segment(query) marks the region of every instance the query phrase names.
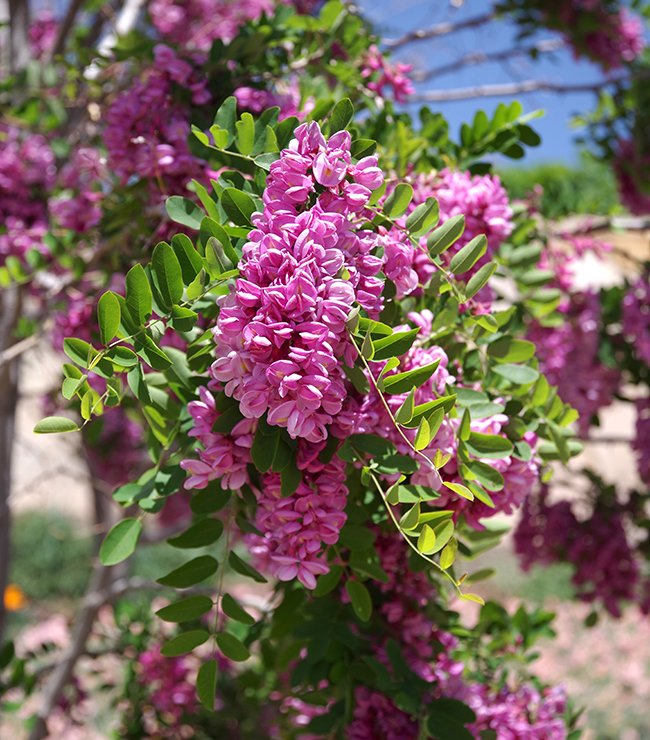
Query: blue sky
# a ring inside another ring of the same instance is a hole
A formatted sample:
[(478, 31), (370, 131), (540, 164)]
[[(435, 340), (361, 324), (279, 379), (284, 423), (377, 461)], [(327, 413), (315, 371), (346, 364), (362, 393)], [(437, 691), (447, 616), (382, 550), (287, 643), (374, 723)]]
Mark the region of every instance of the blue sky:
[[(563, 49), (534, 61), (526, 57), (520, 57), (508, 63), (496, 62), (470, 66), (461, 71), (418, 85), (418, 91), (458, 88), (531, 79), (540, 79), (571, 84), (595, 82), (603, 78), (597, 66), (587, 62), (574, 60), (570, 51)], [(572, 163), (578, 160), (578, 149), (574, 142), (577, 131), (570, 126), (572, 114), (593, 108), (596, 98), (590, 93), (564, 95), (537, 92), (518, 96), (526, 111), (545, 109), (545, 116), (532, 123), (542, 137), (542, 145), (536, 149), (529, 149), (524, 164), (534, 161), (561, 161)], [(491, 0), (460, 0), (462, 7), (454, 7), (449, 0), (358, 0), (358, 5), (384, 39), (399, 37), (405, 31), (422, 28), (448, 21), (458, 21), (487, 12), (492, 6)], [(516, 26), (506, 21), (498, 21), (478, 29), (469, 29), (434, 39), (414, 43), (395, 52), (395, 58), (413, 63), (417, 69), (428, 69), (452, 62), (464, 54), (477, 51), (488, 52), (509, 49), (515, 45)], [(498, 97), (430, 104), (431, 108), (443, 112), (456, 132), (462, 122), (470, 120), (479, 108), (491, 112), (499, 102)], [(550, 32), (541, 32), (534, 40), (558, 37)]]

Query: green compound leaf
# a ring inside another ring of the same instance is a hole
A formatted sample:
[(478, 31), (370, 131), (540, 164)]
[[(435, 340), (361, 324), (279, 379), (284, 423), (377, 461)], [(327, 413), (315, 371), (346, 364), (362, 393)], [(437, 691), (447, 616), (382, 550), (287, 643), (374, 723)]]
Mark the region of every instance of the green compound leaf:
[(221, 607), (224, 613), (229, 617), (234, 620), (250, 626), (255, 623), (255, 618), (243, 609), (233, 597), (226, 593), (223, 596), (221, 602)]
[(357, 580), (348, 580), (346, 583), (346, 591), (350, 599), (354, 611), (356, 615), (361, 621), (365, 622), (369, 621), (372, 614), (372, 600), (369, 592), (364, 584)]
[(200, 520), (189, 527), (186, 531), (175, 537), (168, 539), (167, 542), (174, 547), (183, 549), (203, 547), (214, 543), (221, 537), (224, 528), (223, 524), (220, 520), (207, 518)]
[(402, 355), (410, 349), (420, 330), (418, 328), (403, 332), (397, 332), (372, 342), (374, 352), (371, 358), (367, 358), (375, 361), (388, 359), (392, 357), (397, 357)]
[(109, 291), (101, 296), (98, 302), (97, 311), (101, 340), (104, 345), (108, 344), (116, 335), (119, 328), (121, 317), (120, 304), (115, 294)]
[(205, 629), (192, 630), (182, 633), (168, 641), (161, 648), (161, 654), (166, 657), (175, 657), (189, 653), (194, 649), (208, 640), (210, 635)]
[(399, 183), (386, 199), (384, 203), (383, 210), (384, 215), (390, 219), (398, 218), (405, 213), (411, 201), (413, 194), (413, 187), (407, 183)]
[(455, 275), (462, 274), (470, 270), (485, 253), (487, 249), (487, 238), (482, 234), (475, 237), (452, 257), (449, 266), (450, 271)]
[(196, 203), (179, 195), (169, 196), (166, 202), (166, 211), (170, 218), (175, 222), (193, 229), (198, 230), (202, 219), (204, 215), (203, 212)]
[(156, 581), (162, 585), (177, 588), (186, 588), (197, 584), (205, 580), (216, 572), (218, 568), (218, 561), (211, 556), (204, 555), (195, 558), (165, 575)]
[(432, 257), (441, 254), (459, 239), (463, 234), (465, 227), (465, 220), (463, 215), (458, 215), (447, 219), (444, 223), (431, 233), (427, 239), (427, 246)]
[(66, 417), (56, 416), (50, 416), (40, 420), (33, 429), (34, 433), (43, 434), (72, 432), (81, 430), (76, 422)]
[(156, 614), (161, 620), (175, 623), (189, 621), (196, 619), (211, 610), (213, 606), (213, 602), (208, 596), (198, 595), (183, 599), (168, 605), (156, 611)]
[(336, 103), (330, 116), (330, 135), (346, 128), (352, 120), (354, 113), (354, 108), (349, 98), (344, 98)]
[(107, 566), (112, 566), (125, 560), (134, 552), (142, 530), (142, 521), (132, 518), (126, 518), (114, 525), (104, 539), (100, 548), (99, 556), (102, 563)]
[(247, 660), (250, 656), (250, 652), (246, 646), (236, 637), (230, 633), (226, 632), (222, 632), (217, 635), (216, 640), (218, 646), (223, 654), (227, 657), (236, 662), (241, 662)]
[(141, 264), (135, 264), (128, 272), (126, 276), (126, 306), (131, 317), (141, 326), (147, 321), (152, 311), (152, 302), (153, 298), (151, 288), (144, 269)]
[(181, 265), (172, 247), (165, 242), (160, 242), (154, 249), (152, 257), (151, 267), (158, 290), (167, 310), (182, 300), (183, 293), (183, 282)]
[(518, 339), (508, 336), (503, 336), (488, 345), (487, 352), (488, 356), (500, 363), (515, 363), (524, 362), (533, 357), (535, 353), (535, 345), (530, 341)]
[(225, 188), (221, 195), (221, 204), (227, 215), (231, 219), (233, 223), (239, 226), (251, 226), (251, 216), (256, 210), (255, 203), (251, 196), (244, 192), (235, 188)]
[(215, 708), (216, 691), (217, 681), (217, 661), (212, 659), (203, 663), (199, 669), (196, 681), (196, 686), (197, 696), (202, 706), (208, 711), (213, 712)]

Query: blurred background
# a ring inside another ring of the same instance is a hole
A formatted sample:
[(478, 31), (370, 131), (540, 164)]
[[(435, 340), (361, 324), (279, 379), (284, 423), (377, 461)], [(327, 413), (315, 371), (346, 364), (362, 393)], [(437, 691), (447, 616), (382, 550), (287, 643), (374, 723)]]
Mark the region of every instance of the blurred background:
[[(453, 130), (472, 117), (479, 106), (491, 110), (510, 90), (528, 112), (543, 108), (544, 116), (535, 122), (543, 143), (520, 161), (498, 159), (495, 167), (512, 200), (531, 202), (559, 235), (587, 230), (590, 236), (612, 246), (599, 260), (586, 256), (579, 263), (579, 280), (582, 290), (608, 288), (636, 280), (643, 263), (650, 260), (650, 215), (631, 215), (620, 200), (613, 170), (590, 156), (580, 141), (579, 114), (592, 105), (601, 75), (595, 63), (575, 59), (570, 48), (551, 32), (533, 40), (544, 49), (534, 60), (520, 50), (532, 42), (519, 39), (516, 23), (505, 20), (495, 25), (488, 38), (480, 25), (414, 43), (390, 44), (413, 30), (448, 23), (461, 25), (491, 11), (488, 0), (422, 2), (418, 0), (364, 0), (357, 5), (385, 40), (395, 59), (412, 66), (413, 94), (402, 107), (415, 113), (419, 101), (428, 101), (447, 116)], [(10, 497), (13, 525), (10, 584), (5, 593), (9, 634), (65, 646), (69, 622), (87, 588), (95, 539), (106, 527), (96, 526), (97, 492), (90, 479), (85, 453), (76, 434), (33, 437), (32, 428), (43, 415), (43, 398), (58, 390), (61, 356), (45, 341), (35, 341), (22, 357)], [(575, 601), (571, 565), (561, 564), (521, 571), (509, 538), (482, 565), (496, 565), (497, 576), (482, 585), (482, 593), (515, 605), (520, 599), (555, 612), (558, 639), (540, 643), (539, 674), (552, 683), (564, 682), (577, 704), (585, 703), (585, 738), (639, 740), (650, 736), (650, 619), (631, 607), (618, 620), (603, 612), (594, 620), (591, 605)], [(607, 483), (630, 490), (640, 486), (633, 446), (636, 418), (630, 404), (612, 398), (600, 414), (600, 426), (593, 429), (581, 456), (571, 462), (570, 470), (559, 469), (551, 486), (551, 497), (575, 498), (572, 473), (589, 466)], [(175, 564), (173, 551), (154, 544), (145, 557), (136, 556), (133, 574), (146, 579)], [(64, 2), (32, 2), (32, 14), (61, 19), (69, 5)], [(531, 80), (567, 88), (551, 91), (538, 88), (526, 93)], [(109, 709), (100, 705), (95, 720), (98, 738)], [(148, 563), (156, 559), (155, 574)]]

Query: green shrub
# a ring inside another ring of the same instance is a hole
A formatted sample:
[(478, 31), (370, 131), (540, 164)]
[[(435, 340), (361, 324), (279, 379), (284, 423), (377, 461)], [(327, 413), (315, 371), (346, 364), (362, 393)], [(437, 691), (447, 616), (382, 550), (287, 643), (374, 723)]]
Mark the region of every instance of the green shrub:
[(612, 170), (584, 155), (578, 167), (570, 167), (561, 163), (547, 163), (525, 168), (511, 168), (499, 170), (499, 174), (511, 197), (515, 199), (527, 198), (537, 185), (541, 185), (543, 189), (540, 206), (541, 214), (548, 218), (557, 219), (574, 214), (592, 214), (609, 215), (621, 210), (616, 187), (616, 183)]
[(86, 589), (91, 569), (92, 539), (81, 532), (82, 526), (60, 513), (45, 513), (36, 511), (19, 515), (14, 520), (12, 530), (12, 556), (10, 570), (11, 581), (19, 586), (30, 599), (38, 601), (53, 598), (81, 596)]

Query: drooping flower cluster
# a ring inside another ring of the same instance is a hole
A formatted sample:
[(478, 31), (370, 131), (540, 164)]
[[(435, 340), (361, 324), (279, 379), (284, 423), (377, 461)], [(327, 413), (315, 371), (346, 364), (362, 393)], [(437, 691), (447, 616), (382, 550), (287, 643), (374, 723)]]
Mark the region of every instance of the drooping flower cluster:
[(102, 179), (105, 175), (99, 152), (95, 149), (88, 147), (81, 147), (75, 151), (70, 159), (59, 172), (58, 185), (67, 192), (50, 200), (50, 210), (61, 226), (81, 234), (85, 233), (99, 223), (102, 213), (100, 204), (103, 196), (100, 188)]
[(476, 714), (477, 720), (471, 726), (472, 733), (478, 738), (483, 731), (492, 731), (496, 737), (505, 740), (564, 740), (567, 736), (567, 728), (562, 716), (566, 710), (566, 692), (562, 686), (555, 686), (541, 692), (528, 682), (513, 689), (506, 687), (496, 691), (484, 684), (475, 683), (468, 686), (468, 693), (463, 699)]
[(245, 22), (259, 18), (263, 13), (271, 13), (276, 3), (271, 0), (239, 0), (235, 2), (228, 0), (153, 0), (149, 7), (149, 13), (154, 26), (165, 39), (182, 47), (204, 51), (209, 51), (214, 41), (218, 39), (225, 42), (231, 41)]
[(297, 78), (293, 77), (290, 81), (276, 84), (274, 90), (262, 89), (249, 86), (241, 86), (235, 89), (233, 93), (236, 99), (239, 108), (258, 114), (268, 108), (276, 106), (280, 108), (279, 121), (291, 116), (295, 116), (302, 120), (313, 108), (314, 102), (312, 97), (301, 106), (301, 96)]
[[(262, 475), (259, 488), (254, 488), (258, 503), (254, 524), (261, 534), (246, 535), (246, 541), (260, 568), (285, 581), (297, 578), (308, 588), (315, 588), (315, 576), (328, 572), (328, 567), (322, 555), (324, 545), (335, 544), (346, 518), (344, 512), (347, 493), (344, 462), (335, 457), (328, 463), (321, 463), (318, 458), (323, 446), (299, 440), (297, 464), (302, 476), (296, 491), (288, 496), (282, 496), (280, 476), (276, 474)], [(251, 462), (251, 448), (257, 421), (244, 418), (227, 434), (211, 431), (219, 416), (212, 392), (200, 387), (201, 400), (191, 402), (188, 407), (195, 423), (190, 434), (200, 441), (199, 459), (185, 460), (180, 464), (190, 475), (185, 484), (188, 489), (203, 489), (210, 481), (220, 479), (220, 485), (225, 489), (237, 490), (250, 482), (247, 467)]]
[(246, 535), (246, 541), (259, 566), (282, 581), (289, 581), (296, 578), (307, 588), (311, 589), (316, 587), (316, 576), (327, 573), (329, 568), (322, 552), (323, 546), (336, 544), (340, 531), (346, 520), (345, 509), (347, 494), (345, 463), (335, 456), (329, 464), (318, 463), (318, 458), (302, 462), (302, 479), (292, 496), (282, 496), (280, 476), (276, 474), (264, 476), (263, 484), (257, 494), (257, 507), (255, 525), (262, 535)]
[[(408, 213), (431, 197), (438, 199), (441, 225), (454, 216), (465, 215), (465, 229), (463, 235), (442, 257), (448, 262), (454, 254), (479, 234), (486, 234), (488, 245), (486, 253), (467, 274), (471, 275), (490, 259), (513, 230), (513, 213), (509, 203), (508, 196), (496, 175), (472, 176), (469, 172), (445, 170), (433, 175), (419, 175), (411, 180), (414, 190)], [(385, 262), (384, 269), (386, 274), (396, 285), (399, 296), (409, 295), (428, 282), (435, 271), (430, 259), (424, 237), (420, 241), (420, 249), (416, 248), (400, 230), (392, 229), (384, 242)]]
[(619, 68), (634, 61), (642, 52), (645, 46), (643, 21), (616, 3), (601, 2), (603, 0), (573, 0), (566, 2), (559, 0), (544, 1), (535, 0), (534, 5), (538, 5), (545, 24), (561, 33), (572, 47), (576, 58), (584, 56), (599, 64), (607, 71)]
[(402, 63), (392, 63), (388, 61), (376, 45), (371, 45), (362, 60), (361, 78), (365, 80), (365, 86), (381, 97), (391, 96), (396, 102), (402, 103), (406, 102), (409, 96), (415, 92), (411, 79), (407, 75), (413, 70), (413, 65)]
[(630, 288), (624, 297), (622, 303), (622, 311), (623, 333), (629, 340), (636, 356), (643, 362), (650, 365), (650, 283), (647, 276), (638, 279)]
[(45, 137), (35, 134), (26, 134), (14, 126), (0, 125), (0, 222), (3, 227), (0, 231), (0, 266), (10, 254), (22, 259), (30, 249), (44, 250), (43, 238), (48, 228), (47, 205), (47, 193), (52, 186), (56, 175), (54, 155)]
[(209, 100), (205, 79), (198, 77), (189, 63), (179, 58), (169, 47), (158, 45), (155, 49), (155, 66), (144, 73), (113, 101), (106, 113), (106, 125), (103, 136), (108, 155), (108, 167), (125, 182), (132, 177), (164, 179), (168, 191), (179, 192), (188, 180), (200, 176), (200, 162), (190, 153), (187, 142), (190, 131), (187, 109), (176, 101), (172, 93), (172, 84), (177, 83), (190, 90), (194, 104), (203, 104)]
[(183, 716), (192, 713), (196, 708), (196, 690), (191, 678), (191, 674), (188, 659), (184, 657), (166, 658), (160, 653), (160, 646), (154, 645), (138, 657), (139, 682), (150, 690), (151, 701), (156, 711), (170, 720), (170, 724), (178, 724)]
[(347, 728), (347, 739), (352, 740), (374, 740), (378, 738), (385, 740), (415, 740), (418, 736), (418, 724), (410, 715), (396, 707), (393, 701), (388, 696), (361, 686), (355, 690), (355, 704), (352, 721)]
[(544, 326), (536, 322), (529, 328), (528, 337), (536, 346), (541, 368), (550, 383), (557, 386), (560, 397), (580, 413), (579, 429), (581, 436), (587, 436), (592, 417), (602, 408), (610, 404), (620, 383), (620, 369), (605, 366), (599, 358), (601, 306), (598, 296), (594, 291), (574, 293), (565, 308), (565, 320), (557, 326)]
[(575, 569), (572, 580), (579, 597), (586, 602), (601, 601), (604, 607), (614, 616), (620, 616), (622, 603), (633, 600), (644, 589), (638, 559), (625, 531), (624, 506), (596, 507), (588, 519), (578, 520), (572, 510), (570, 501), (562, 501), (552, 504), (547, 503), (548, 493), (545, 489), (538, 497), (528, 496), (524, 503), (521, 520), (514, 534), (514, 545), (522, 566), (526, 570), (536, 564), (548, 564), (558, 562), (571, 563)]
[(45, 8), (40, 10), (29, 24), (28, 33), (28, 39), (31, 56), (36, 59), (39, 59), (52, 49), (56, 41), (59, 25), (54, 15), (50, 9)]
[(632, 214), (643, 215), (650, 213), (650, 193), (647, 189), (647, 172), (650, 165), (650, 156), (641, 154), (632, 139), (622, 139), (617, 144), (613, 164), (614, 169), (617, 179), (619, 194), (623, 204)]
[(637, 467), (640, 479), (647, 485), (650, 486), (650, 398), (636, 400), (636, 433), (632, 445), (637, 457)]
[(355, 164), (351, 164), (349, 132), (338, 132), (326, 142), (316, 123), (301, 124), (291, 145), (271, 167), (264, 196), (264, 213), (252, 216), (256, 227), (249, 235), (234, 292), (223, 301), (215, 333), (217, 359), (210, 370), (214, 381), (224, 385), (226, 393), (238, 400), (243, 416), (257, 419), (267, 412), (269, 424), (286, 428), (291, 437), (318, 443), (327, 437), (327, 427), (342, 407), (346, 392), (340, 358), (347, 358), (352, 365), (354, 354), (344, 325), (355, 301), (373, 315), (381, 305), (382, 282), (377, 276), (382, 262), (370, 252), (375, 245), (372, 232), (362, 231), (354, 223), (383, 177), (374, 157), (368, 157)]

